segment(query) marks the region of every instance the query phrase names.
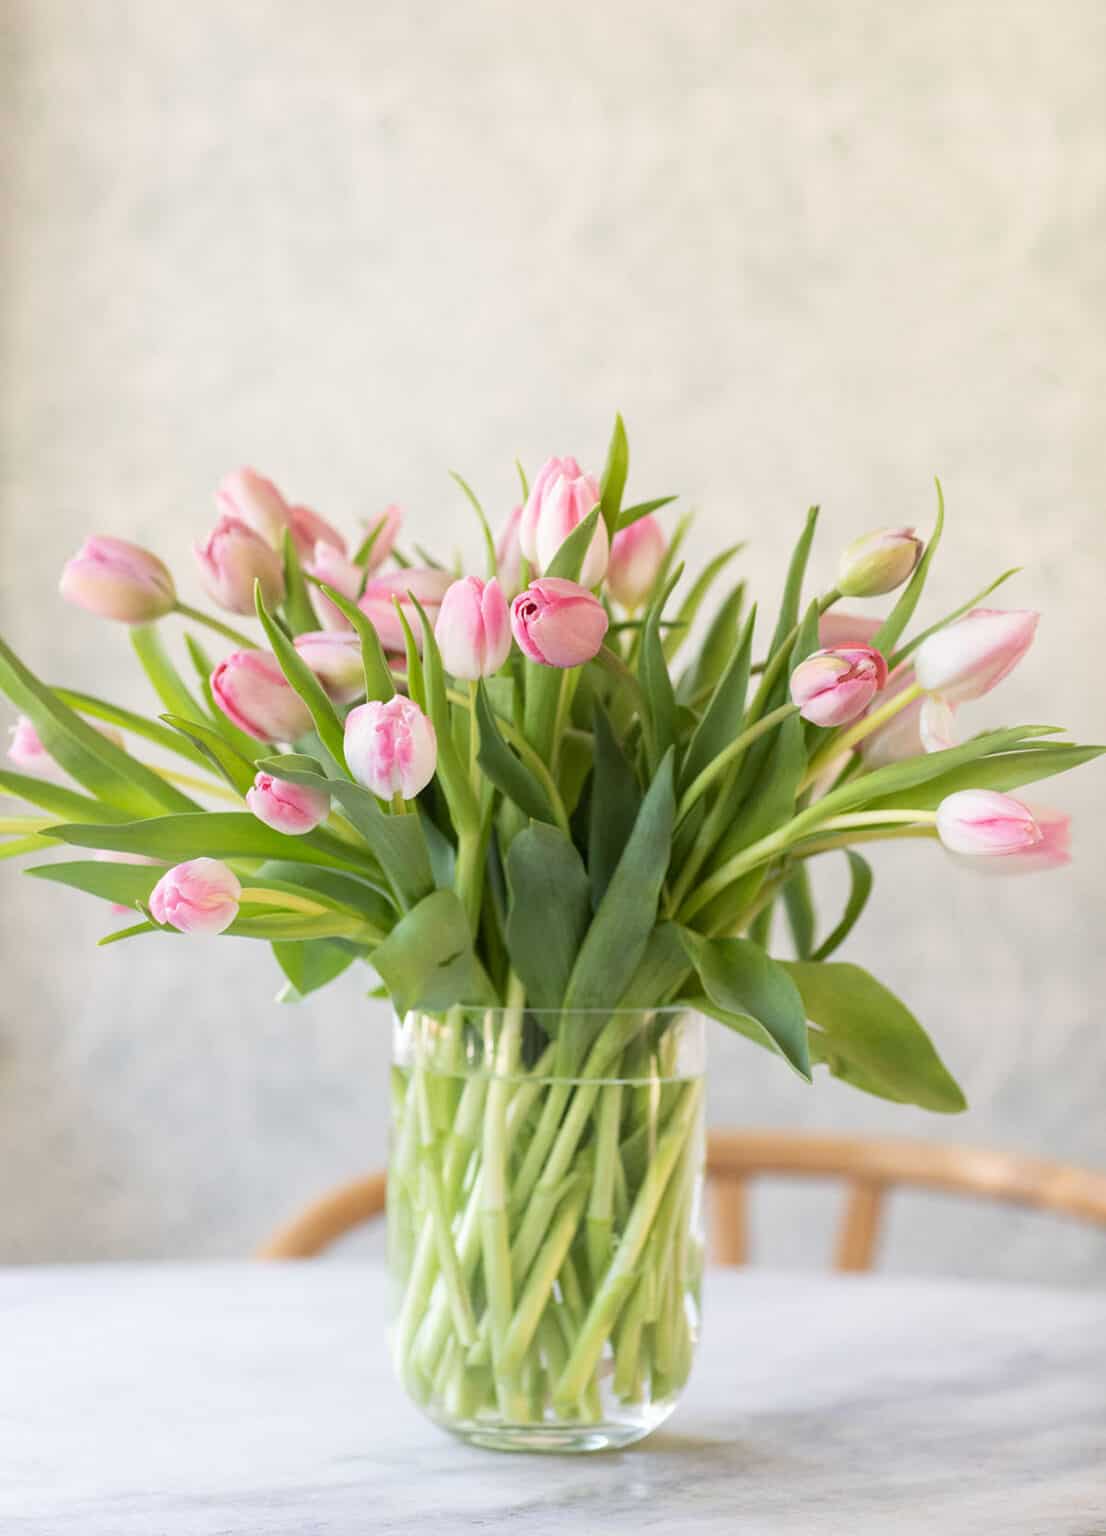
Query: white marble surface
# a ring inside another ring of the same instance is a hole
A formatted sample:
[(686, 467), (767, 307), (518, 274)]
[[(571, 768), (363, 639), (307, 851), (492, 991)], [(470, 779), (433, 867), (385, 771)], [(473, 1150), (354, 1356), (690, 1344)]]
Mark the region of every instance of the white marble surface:
[(524, 1536), (658, 1531), (762, 1536), (1092, 1536), (1106, 1531), (1106, 1297), (1049, 1289), (877, 1278), (784, 1275), (756, 1270), (710, 1276), (706, 1336), (683, 1406), (648, 1443), (621, 1454), (568, 1458), (499, 1455), (465, 1448), (420, 1419), (391, 1378), (383, 1333), (384, 1275), (376, 1266), (112, 1266), (0, 1271), (0, 1529), (8, 1536), (62, 1532), (98, 1536), (312, 1536), (316, 1533), (509, 1532)]

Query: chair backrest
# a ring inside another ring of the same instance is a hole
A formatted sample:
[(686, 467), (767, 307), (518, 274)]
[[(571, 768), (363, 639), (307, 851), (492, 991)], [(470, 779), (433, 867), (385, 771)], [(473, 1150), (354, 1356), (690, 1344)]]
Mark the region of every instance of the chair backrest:
[[(916, 1141), (809, 1135), (770, 1131), (742, 1132), (715, 1130), (707, 1138), (707, 1170), (710, 1188), (712, 1255), (718, 1264), (743, 1265), (748, 1259), (748, 1187), (751, 1180), (766, 1176), (838, 1179), (847, 1185), (847, 1199), (833, 1264), (843, 1271), (870, 1270), (876, 1253), (885, 1196), (894, 1187), (925, 1188), (1058, 1212), (1106, 1227), (1106, 1175), (1070, 1165), (1042, 1161), (978, 1148)], [(386, 1175), (377, 1171), (326, 1194), (274, 1234), (256, 1254), (261, 1259), (309, 1258), (317, 1255), (342, 1236), (385, 1210)]]

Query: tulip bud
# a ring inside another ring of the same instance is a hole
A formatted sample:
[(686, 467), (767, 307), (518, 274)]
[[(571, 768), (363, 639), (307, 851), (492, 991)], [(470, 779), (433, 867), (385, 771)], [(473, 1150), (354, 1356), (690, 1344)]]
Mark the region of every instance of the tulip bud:
[(64, 567), (59, 586), (60, 593), (67, 600), (95, 614), (130, 624), (148, 623), (172, 611), (176, 603), (176, 594), (171, 574), (163, 562), (149, 551), (126, 541), (106, 536), (92, 536), (87, 539), (78, 553)]
[(435, 569), (409, 568), (370, 580), (358, 605), (374, 626), (385, 651), (403, 652), (405, 648), (405, 635), (395, 608), (395, 599), (400, 598), (402, 608), (414, 635), (416, 646), (421, 650), (422, 641), (421, 628), (417, 613), (407, 594), (412, 594), (422, 607), (430, 623), (434, 623), (445, 595), (455, 578), (448, 572)]
[(301, 561), (305, 561), (320, 544), (329, 546), (343, 557), (346, 553), (346, 541), (337, 530), (318, 514), (308, 507), (297, 505), (289, 509), (290, 529), (296, 552)]
[(882, 654), (869, 646), (857, 645), (817, 651), (800, 663), (791, 674), (790, 685), (791, 698), (804, 718), (819, 726), (834, 727), (848, 723), (860, 716), (887, 682), (887, 666)]
[(52, 779), (59, 777), (61, 772), (59, 766), (45, 748), (32, 721), (26, 716), (20, 715), (10, 730), (11, 739), (7, 754), (8, 760), (21, 772), (30, 776)]
[(1034, 806), (1029, 808), (1041, 834), (1041, 840), (1030, 847), (995, 858), (973, 861), (974, 868), (985, 873), (1008, 874), (1039, 873), (1065, 866), (1071, 862), (1070, 843), (1070, 817), (1056, 810)]
[(473, 680), (489, 677), (499, 670), (510, 651), (511, 635), (507, 603), (496, 579), (485, 583), (472, 576), (454, 582), (446, 592), (437, 619), (435, 634), (445, 667), (456, 679)]
[(438, 745), (432, 723), (410, 699), (397, 694), (387, 702), (371, 701), (352, 709), (345, 722), (345, 755), (350, 772), (357, 781), (382, 798), (389, 799), (397, 793), (406, 801), (415, 798), (434, 776)]
[(296, 637), (294, 643), (299, 654), (322, 684), (328, 694), (335, 702), (349, 703), (365, 691), (365, 681), (359, 637), (350, 630), (339, 632), (317, 631), (305, 633)]
[(519, 532), (523, 509), (520, 504), (513, 509), (502, 529), (496, 545), (497, 578), (505, 598), (508, 602), (522, 589), (522, 567), (523, 555), (519, 538)]
[[(565, 540), (600, 501), (600, 489), (595, 477), (584, 473), (575, 459), (554, 457), (545, 462), (535, 479), (522, 514), (519, 532), (522, 551), (535, 570), (546, 570)], [(600, 516), (595, 534), (585, 555), (579, 579), (583, 586), (590, 588), (602, 581), (609, 558), (609, 540), (605, 523)]]
[(953, 704), (977, 699), (991, 690), (1015, 667), (1033, 641), (1039, 616), (1036, 612), (976, 609), (958, 621), (935, 632), (919, 646), (914, 658), (916, 677), (926, 691), (940, 693)]
[(366, 536), (373, 533), (378, 529), (365, 563), (365, 568), (371, 573), (377, 569), (384, 563), (391, 553), (402, 522), (402, 509), (397, 505), (391, 504), (380, 514), (369, 520), (366, 525)]
[(223, 513), (205, 544), (193, 546), (202, 582), (209, 595), (221, 607), (236, 614), (251, 615), (255, 612), (254, 581), (259, 581), (266, 606), (271, 607), (283, 599), (285, 586), (281, 559), (272, 547), (243, 520)]
[(976, 789), (955, 792), (941, 801), (936, 814), (938, 835), (945, 848), (954, 853), (992, 858), (1027, 851), (1042, 842), (1042, 833), (1029, 809), (1013, 797), (993, 791)]
[(239, 881), (225, 864), (215, 859), (201, 857), (173, 866), (157, 883), (149, 898), (149, 910), (156, 921), (185, 933), (222, 933), (238, 915), (241, 888)]
[(514, 636), (525, 655), (532, 661), (561, 668), (570, 668), (584, 664), (598, 654), (608, 627), (608, 616), (601, 602), (581, 584), (562, 578), (544, 577), (532, 582), (529, 587), (515, 598), (511, 608), (511, 623)]
[(273, 829), (291, 835), (302, 835), (310, 832), (327, 819), (330, 809), (330, 797), (325, 791), (279, 779), (265, 772), (259, 771), (245, 797), (246, 806), (261, 822)]
[(212, 694), (222, 710), (236, 726), (257, 739), (268, 742), (292, 742), (311, 728), (312, 720), (306, 705), (285, 678), (274, 655), (258, 650), (241, 650), (231, 654), (216, 667), (211, 678)]
[[(325, 542), (317, 542), (311, 558), (304, 565), (304, 570), (318, 581), (322, 582), (351, 601), (356, 601), (361, 590), (363, 570), (341, 555), (335, 547)], [(329, 631), (348, 631), (352, 627), (343, 613), (320, 590), (312, 589), (312, 601), (324, 628)]]
[(843, 595), (863, 598), (879, 596), (897, 589), (912, 574), (924, 549), (924, 544), (916, 535), (913, 528), (887, 528), (866, 534), (849, 545), (841, 557), (837, 587)]
[(275, 550), (280, 550), (284, 531), (291, 523), (291, 509), (273, 482), (249, 468), (243, 468), (226, 476), (216, 490), (216, 503), (220, 512), (243, 521), (262, 537)]
[(645, 515), (617, 533), (612, 541), (606, 579), (610, 595), (626, 609), (635, 610), (650, 596), (663, 564), (666, 551), (666, 542), (662, 529), (654, 517)]

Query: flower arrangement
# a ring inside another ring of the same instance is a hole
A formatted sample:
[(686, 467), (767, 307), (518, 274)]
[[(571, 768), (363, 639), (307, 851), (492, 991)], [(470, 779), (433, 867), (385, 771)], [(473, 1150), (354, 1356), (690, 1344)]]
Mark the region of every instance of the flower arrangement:
[[(766, 641), (737, 581), (704, 627), (695, 621), (742, 546), (722, 550), (677, 600), (686, 517), (667, 536), (657, 515), (674, 497), (626, 504), (628, 446), (619, 418), (600, 480), (566, 457), (544, 464), (496, 540), (477, 497), (460, 479), (485, 544), (482, 578), (402, 554), (398, 508), (379, 514), (354, 550), (328, 522), (249, 469), (229, 476), (217, 491), (218, 523), (195, 553), (204, 586), (222, 615), (257, 618), (254, 634), (179, 601), (170, 571), (155, 555), (118, 539), (91, 537), (61, 575), (64, 598), (124, 625), (162, 709), (154, 719), (42, 681), (0, 643), (0, 685), (20, 712), (0, 789), (41, 813), (4, 819), (0, 858), (67, 846), (96, 856), (34, 865), (28, 873), (103, 897), (134, 917), (103, 944), (159, 933), (230, 935), (269, 942), (292, 1002), (365, 960), (402, 1019), (419, 1022), (397, 1080), (394, 1233), (404, 1283), (396, 1361), (420, 1400), (518, 1424), (592, 1418), (604, 1351), (623, 1402), (665, 1393), (686, 1375), (695, 1244), (677, 1241), (691, 1204), (698, 1084), (679, 1078), (676, 1019), (693, 1009), (776, 1053), (806, 1080), (817, 1065), (866, 1092), (944, 1112), (962, 1109), (962, 1094), (911, 1012), (863, 969), (834, 961), (873, 889), (863, 844), (898, 839), (932, 841), (986, 871), (1046, 870), (1068, 860), (1068, 818), (1014, 798), (1009, 791), (1074, 767), (1103, 751), (1058, 740), (1052, 727), (1016, 726), (956, 739), (956, 711), (995, 687), (1029, 650), (1037, 614), (980, 607), (1006, 576), (907, 638), (942, 534), (943, 500), (927, 544), (909, 527), (868, 533), (844, 551), (835, 588), (803, 601), (817, 508), (808, 513)], [(820, 934), (810, 893), (810, 860), (828, 854), (847, 858), (851, 886), (842, 917)], [(611, 1093), (651, 1062), (662, 1093)], [(840, 610), (840, 604), (900, 593), (880, 619)], [(461, 1086), (455, 1070), (476, 1038), (487, 1071)], [(183, 619), (187, 669), (171, 659), (162, 628)], [(771, 953), (776, 909), (789, 923), (791, 959)]]

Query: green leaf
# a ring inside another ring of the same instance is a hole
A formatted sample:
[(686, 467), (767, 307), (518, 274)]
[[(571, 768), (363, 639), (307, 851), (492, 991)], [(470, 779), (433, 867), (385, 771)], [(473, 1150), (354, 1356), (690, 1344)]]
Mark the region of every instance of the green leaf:
[(598, 907), (633, 831), (641, 801), (641, 794), (634, 771), (626, 758), (603, 709), (597, 704), (593, 713), (594, 761), (588, 820), (588, 863), (593, 907)]
[(498, 575), (498, 561), (495, 545), (495, 541), (482, 505), (469, 484), (458, 472), (450, 471), (451, 477), (461, 490), (476, 514), (480, 527), (484, 543), (486, 556), (486, 576), (488, 581)]
[(823, 962), (840, 947), (857, 922), (867, 903), (873, 884), (873, 876), (870, 866), (864, 858), (853, 850), (845, 850), (850, 870), (850, 889), (842, 919), (822, 943), (808, 956), (812, 961)]
[(201, 856), (220, 858), (281, 858), (339, 868), (354, 861), (355, 855), (347, 861), (343, 844), (317, 831), (306, 836), (292, 837), (267, 827), (247, 812), (200, 812), (153, 817), (123, 824), (62, 824), (51, 828), (50, 837), (70, 845), (144, 854), (171, 864)]
[(655, 771), (660, 761), (672, 746), (675, 738), (676, 706), (675, 694), (668, 670), (659, 628), (659, 622), (665, 605), (683, 570), (680, 565), (663, 587), (658, 587), (647, 611), (642, 637), (638, 674), (647, 705), (647, 744), (651, 769)]
[(790, 874), (783, 887), (782, 895), (797, 958), (804, 960), (810, 958), (815, 945), (816, 922), (808, 868), (800, 862)]
[(158, 697), (167, 711), (188, 720), (204, 721), (206, 717), (203, 709), (187, 688), (169, 657), (162, 642), (159, 626), (155, 625), (133, 626), (129, 631), (132, 647)]
[(941, 1113), (957, 1113), (967, 1107), (961, 1090), (946, 1069), (921, 1025), (901, 1002), (866, 971), (854, 965), (837, 963), (793, 962), (784, 966), (798, 987), (807, 1016), (821, 1033), (815, 1048), (833, 1074), (869, 1092)]
[(619, 1000), (619, 1007), (625, 1009), (647, 1009), (652, 1008), (676, 995), (680, 984), (690, 971), (689, 962), (681, 940), (678, 926), (671, 922), (661, 922), (654, 927), (638, 966)]
[(529, 1005), (543, 1010), (560, 1008), (590, 916), (589, 878), (574, 844), (559, 829), (537, 821), (520, 831), (512, 841), (506, 860), (506, 875), (510, 896), (505, 938), (512, 965), (525, 986)]
[(168, 714), (161, 717), (164, 721), (196, 745), (232, 788), (242, 796), (252, 787), (255, 776), (254, 763), (241, 756), (226, 740), (222, 733), (211, 726)]
[(1021, 572), (1022, 567), (1014, 567), (1004, 572), (971, 598), (940, 620), (922, 631), (888, 658), (888, 668), (892, 671), (913, 654), (921, 644), (933, 634), (951, 624), (974, 608), (1008, 580)]
[(124, 906), (133, 907), (148, 901), (151, 892), (165, 871), (164, 866), (139, 865), (87, 860), (33, 866), (24, 871), (27, 875), (68, 886)]
[(937, 516), (933, 534), (912, 576), (900, 595), (891, 612), (873, 638), (872, 645), (886, 656), (890, 656), (911, 619), (922, 594), (929, 570), (941, 539), (944, 523), (944, 499), (940, 479), (934, 481), (937, 489), (938, 505)]
[(684, 761), (680, 778), (681, 793), (687, 789), (694, 780), (742, 731), (751, 665), (751, 652), (756, 615), (755, 605), (749, 615), (741, 635), (711, 697), (710, 701), (693, 734)]
[(280, 1000), (287, 1001), (299, 1000), (326, 985), (350, 967), (356, 957), (356, 952), (340, 941), (329, 939), (317, 939), (305, 941), (276, 941), (272, 945), (274, 957), (290, 985)]
[(735, 556), (744, 546), (744, 542), (739, 542), (723, 550), (712, 559), (696, 579), (680, 606), (676, 619), (668, 627), (670, 632), (665, 636), (664, 647), (666, 659), (670, 662), (687, 637), (700, 609), (716, 579)]
[(311, 715), (321, 742), (340, 770), (346, 772), (343, 726), (326, 692), (285, 633), (266, 609), (259, 582), (255, 584), (255, 600), (257, 613), (285, 679), (303, 701)]
[(581, 521), (561, 545), (545, 574), (578, 582), (582, 567), (596, 529), (602, 509), (597, 505)]
[(115, 821), (124, 822), (130, 819), (128, 812), (38, 777), (0, 770), (0, 791), (22, 799), (70, 822), (94, 822)]
[(672, 752), (663, 760), (644, 799), (629, 840), (608, 885), (580, 949), (565, 998), (565, 1007), (594, 1008), (610, 1005), (622, 997), (642, 959), (656, 920), (658, 903), (668, 865), (675, 808)]
[(740, 580), (731, 590), (723, 601), (711, 623), (695, 657), (682, 674), (677, 689), (677, 698), (681, 703), (690, 704), (710, 695), (730, 660), (734, 648), (738, 642), (738, 633), (745, 592), (745, 582)]
[(196, 803), (90, 725), (32, 673), (0, 639), (0, 688), (20, 711), (30, 717), (47, 752), (78, 782), (114, 807), (141, 816), (168, 809), (196, 809)]
[(397, 1012), (404, 1013), (416, 1007), (430, 1011), (442, 1011), (458, 1003), (485, 1003), (491, 1001), (487, 980), (475, 959), (468, 922), (462, 904), (453, 892), (435, 890), (401, 918), (387, 939), (373, 951), (369, 961), (387, 987)]
[(787, 642), (798, 621), (801, 601), (803, 583), (820, 511), (819, 506), (812, 506), (807, 513), (803, 531), (796, 544), (788, 567), (775, 630), (769, 651), (770, 658)]
[(290, 528), (284, 527), (281, 544), (285, 594), (281, 607), (282, 615), (293, 635), (319, 630), (319, 622), (311, 602), (307, 586)]
[(544, 786), (525, 763), (513, 752), (500, 733), (483, 682), (478, 685), (476, 700), (476, 714), (479, 737), (478, 763), (489, 780), (529, 817), (541, 822), (556, 823), (557, 819)]
[(52, 685), (51, 691), (60, 702), (81, 715), (109, 723), (131, 734), (150, 741), (160, 747), (204, 769), (210, 767), (207, 758), (190, 743), (157, 721), (84, 693)]
[(320, 583), (321, 591), (344, 615), (360, 638), (367, 701), (386, 701), (395, 695), (394, 681), (376, 630), (362, 610), (334, 589), (324, 583)]
[(388, 892), (369, 878), (334, 869), (304, 863), (291, 859), (273, 859), (261, 864), (256, 877), (250, 877), (249, 883), (276, 889), (284, 888), (312, 899), (319, 898), (326, 906), (343, 910), (362, 918), (375, 928), (385, 932), (392, 926), (395, 916), (394, 905)]
[(386, 514), (381, 514), (373, 526), (368, 532), (354, 554), (352, 563), (359, 566), (366, 566), (376, 542), (385, 528), (387, 520)]
[(602, 513), (610, 538), (613, 538), (618, 528), (622, 498), (628, 473), (629, 459), (628, 442), (621, 414), (616, 416), (601, 481), (601, 503)]
[(787, 969), (750, 940), (735, 938), (707, 939), (685, 928), (680, 933), (689, 958), (697, 972), (705, 992), (717, 1011), (713, 1015), (728, 1025), (735, 1018), (760, 1030), (800, 1076), (810, 1081), (811, 1071), (803, 1000)]
[(870, 809), (935, 809), (947, 795), (962, 789), (975, 788), (1006, 792), (1075, 768), (1102, 755), (1106, 747), (1095, 745), (1045, 744), (1032, 748), (1000, 752), (976, 758), (967, 764), (944, 772), (921, 786), (914, 786), (886, 794), (870, 802)]
[(618, 531), (622, 530), (643, 517), (651, 514), (674, 502), (678, 499), (676, 495), (669, 495), (636, 504), (621, 511), (618, 521)]

